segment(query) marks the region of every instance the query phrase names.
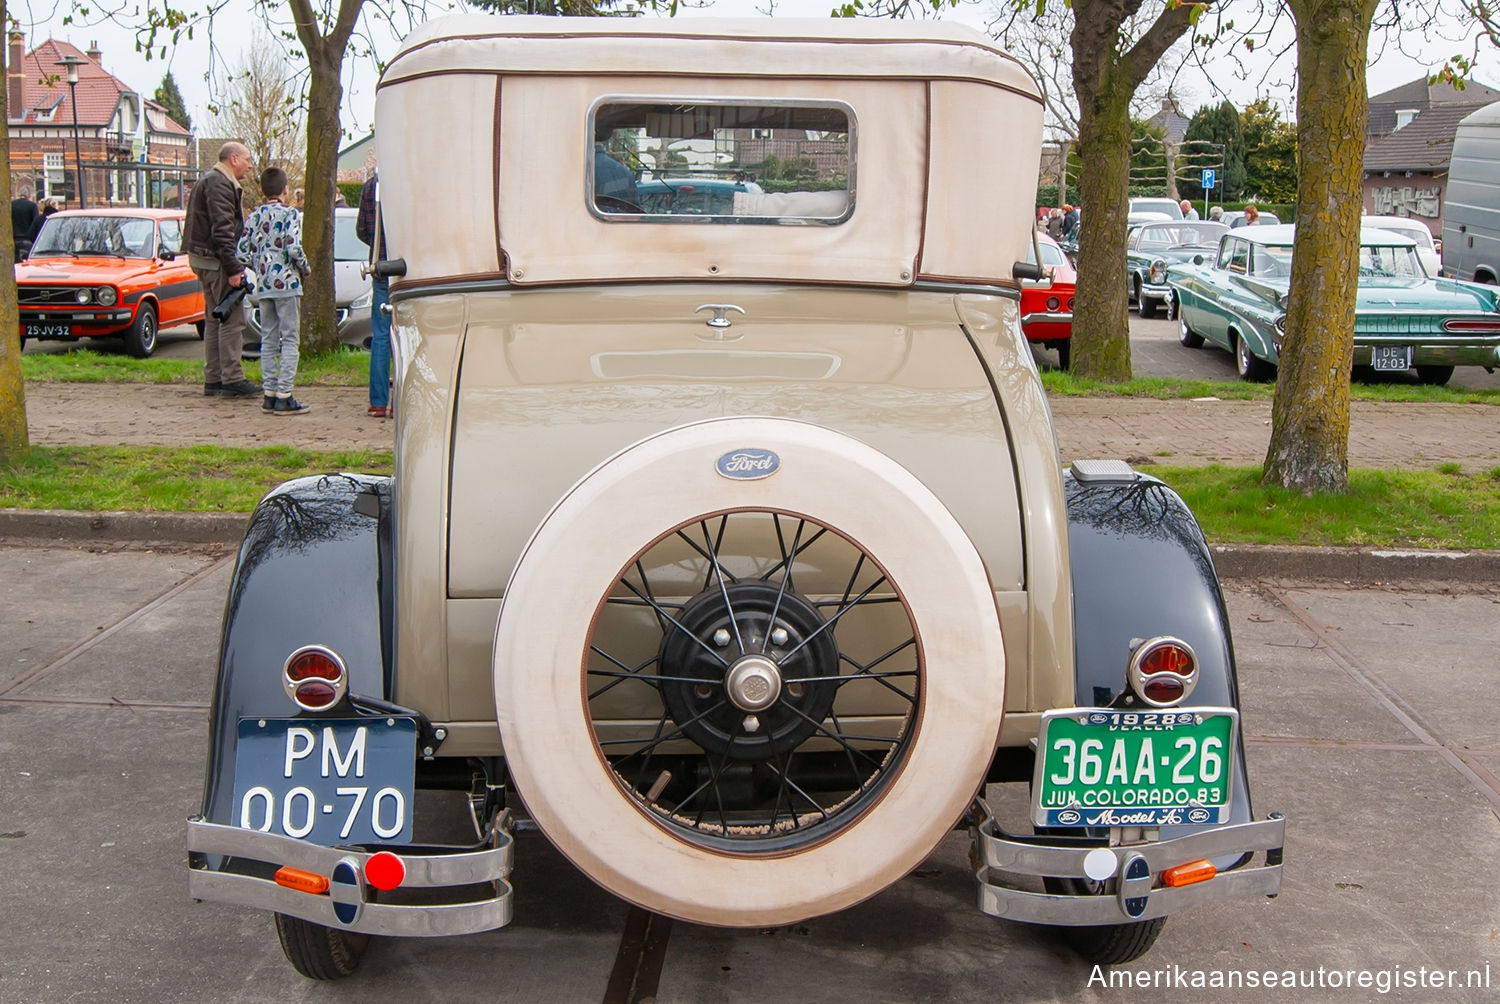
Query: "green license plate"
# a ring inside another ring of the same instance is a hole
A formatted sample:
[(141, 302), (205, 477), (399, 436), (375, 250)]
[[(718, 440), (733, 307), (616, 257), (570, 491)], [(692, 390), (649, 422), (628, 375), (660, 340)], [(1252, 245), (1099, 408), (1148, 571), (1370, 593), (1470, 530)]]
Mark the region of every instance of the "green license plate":
[(1102, 709), (1068, 709), (1046, 713), (1041, 723), (1032, 798), (1032, 819), (1037, 826), (1060, 827), (1151, 826), (1224, 823), (1228, 821), (1237, 711), (1231, 707), (1129, 711)]

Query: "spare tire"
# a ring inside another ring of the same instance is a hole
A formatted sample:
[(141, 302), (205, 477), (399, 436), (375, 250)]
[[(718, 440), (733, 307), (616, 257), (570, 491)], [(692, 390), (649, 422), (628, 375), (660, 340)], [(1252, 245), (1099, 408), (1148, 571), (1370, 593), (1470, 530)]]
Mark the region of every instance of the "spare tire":
[(996, 746), (1004, 695), (1004, 649), (991, 584), (972, 543), (942, 503), (913, 474), (869, 446), (824, 428), (778, 419), (732, 418), (685, 426), (642, 440), (602, 464), (562, 497), (529, 541), (505, 591), (494, 649), (494, 693), (507, 766), (525, 805), (544, 833), (575, 865), (611, 892), (641, 907), (692, 922), (728, 926), (774, 926), (842, 909), (873, 895), (917, 866), (961, 817), (982, 783)]

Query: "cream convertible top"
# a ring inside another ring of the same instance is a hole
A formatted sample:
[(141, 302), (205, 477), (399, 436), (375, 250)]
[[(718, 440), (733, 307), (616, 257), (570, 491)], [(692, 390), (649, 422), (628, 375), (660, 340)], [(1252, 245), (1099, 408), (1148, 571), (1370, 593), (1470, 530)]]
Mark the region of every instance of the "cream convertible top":
[[(381, 78), (375, 120), (384, 217), (391, 257), (405, 257), (409, 271), (399, 285), (502, 276), (518, 284), (644, 279), (750, 279), (907, 285), (920, 278), (1009, 283), (1011, 263), (1025, 258), (1040, 147), (1042, 109), (1036, 85), (1020, 65), (977, 31), (955, 24), (843, 20), (586, 19), (465, 15), (431, 21), (409, 37)], [(768, 103), (836, 103), (850, 110), (852, 212), (842, 222), (760, 226), (710, 222), (688, 225), (606, 218), (589, 205), (588, 182), (595, 161), (590, 110), (610, 97), (673, 106), (730, 98)]]

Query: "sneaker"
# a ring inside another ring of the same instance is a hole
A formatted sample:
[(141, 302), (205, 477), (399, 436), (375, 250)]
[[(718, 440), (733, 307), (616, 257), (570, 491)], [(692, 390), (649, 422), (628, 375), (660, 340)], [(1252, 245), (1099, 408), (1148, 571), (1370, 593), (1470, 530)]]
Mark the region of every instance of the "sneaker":
[(220, 392), (221, 396), (230, 397), (244, 397), (263, 396), (262, 388), (245, 379), (239, 381), (224, 384)]
[(203, 392), (205, 396), (221, 396), (223, 386), (221, 382), (205, 382)]
[(283, 398), (279, 397), (275, 398), (274, 414), (279, 415), (297, 414), (304, 413), (310, 410), (310, 405), (300, 402), (293, 396)]
[(262, 406), (264, 411), (271, 412), (275, 410), (276, 397), (273, 395), (265, 395)]

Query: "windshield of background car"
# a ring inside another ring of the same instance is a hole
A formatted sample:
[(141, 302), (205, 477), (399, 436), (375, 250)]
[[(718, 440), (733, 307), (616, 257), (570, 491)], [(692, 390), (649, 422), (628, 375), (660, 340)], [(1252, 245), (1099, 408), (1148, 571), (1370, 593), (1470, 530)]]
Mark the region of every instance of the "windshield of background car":
[[(1042, 265), (1047, 266), (1065, 266), (1071, 268), (1071, 265), (1059, 247), (1051, 243), (1038, 241), (1041, 251)], [(1036, 264), (1036, 257), (1031, 245), (1027, 245), (1027, 263)]]
[(54, 216), (47, 219), (30, 253), (31, 258), (47, 255), (87, 255), (150, 258), (155, 254), (155, 227), (152, 219), (117, 216)]
[(334, 261), (351, 262), (361, 262), (369, 260), (371, 248), (357, 237), (357, 214), (347, 213), (335, 213)]
[(612, 222), (745, 222), (795, 224), (836, 224), (851, 216), (854, 200), (854, 120), (846, 105), (824, 102), (791, 102), (776, 104), (737, 100), (682, 102), (647, 99), (621, 99), (600, 103), (591, 113), (590, 134), (595, 138), (587, 196), (595, 215)]
[(1366, 278), (1425, 278), (1426, 274), (1413, 247), (1405, 246), (1381, 246), (1361, 245), (1359, 253), (1359, 275), (1362, 280)]
[(1424, 226), (1419, 225), (1410, 227), (1406, 227), (1398, 225), (1383, 224), (1379, 228), (1415, 240), (1420, 247), (1431, 247), (1433, 239), (1430, 231)]
[(1218, 224), (1185, 222), (1178, 224), (1149, 226), (1141, 228), (1138, 246), (1140, 250), (1164, 250), (1175, 247), (1216, 247), (1221, 236), (1228, 229)]

